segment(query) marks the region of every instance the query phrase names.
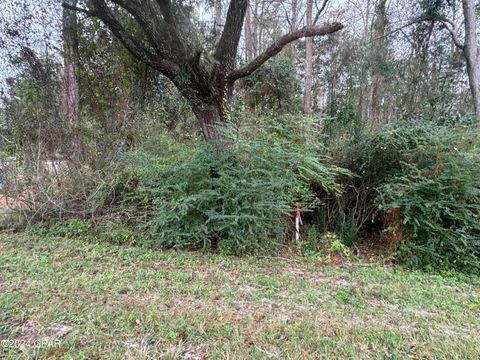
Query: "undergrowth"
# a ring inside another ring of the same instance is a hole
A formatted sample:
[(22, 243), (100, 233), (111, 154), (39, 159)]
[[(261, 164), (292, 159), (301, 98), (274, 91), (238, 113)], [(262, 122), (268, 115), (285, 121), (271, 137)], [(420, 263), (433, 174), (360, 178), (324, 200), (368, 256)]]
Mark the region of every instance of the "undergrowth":
[[(139, 150), (122, 154), (104, 180), (104, 184), (93, 199), (97, 207), (95, 219), (72, 219), (62, 223), (35, 226), (30, 230), (43, 237), (50, 235), (72, 237), (86, 235), (116, 244), (145, 245), (162, 248), (215, 250), (230, 255), (276, 253), (288, 241), (291, 246), (291, 225), (289, 219), (297, 203), (311, 212), (305, 212), (308, 232), (305, 243), (294, 244), (301, 253), (326, 259), (336, 253), (344, 257), (363, 239), (394, 247), (396, 259), (410, 267), (439, 271), (479, 272), (480, 244), (480, 151), (477, 128), (471, 125), (441, 125), (425, 122), (404, 122), (386, 126), (375, 132), (357, 131), (350, 137), (345, 137), (345, 131), (320, 130), (314, 119), (294, 116), (262, 116), (225, 129), (226, 143), (212, 144), (163, 136), (150, 137)], [(330, 131), (331, 138), (325, 140), (326, 131)]]
[(192, 144), (195, 150), (188, 156), (175, 163), (179, 149), (168, 151), (169, 144), (159, 143), (157, 148), (162, 149), (163, 155), (141, 154), (141, 162), (133, 154), (122, 170), (121, 176), (114, 176), (103, 192), (105, 204), (115, 204), (118, 210), (132, 215), (136, 227), (144, 231), (162, 248), (212, 249), (231, 254), (276, 252), (287, 237), (288, 218), (297, 202), (304, 208), (313, 208), (321, 202), (313, 190), (312, 184), (335, 196), (342, 192), (342, 186), (337, 181), (338, 175), (349, 176), (348, 171), (330, 164), (325, 156), (321, 156), (319, 144), (315, 140), (316, 129), (311, 120), (301, 117), (286, 116), (274, 118), (264, 118), (261, 126), (224, 129), (230, 141), (226, 146), (201, 143)]
[[(324, 222), (332, 223), (334, 219), (357, 219), (358, 229), (368, 237), (380, 232), (380, 241), (395, 242), (397, 246), (397, 259), (410, 267), (439, 270), (452, 269), (467, 272), (478, 272), (480, 253), (480, 183), (478, 179), (480, 172), (480, 144), (477, 127), (471, 126), (445, 126), (425, 122), (415, 123), (404, 122), (386, 126), (378, 131), (363, 136), (361, 140), (354, 140), (341, 143), (330, 149), (335, 155), (335, 161), (358, 175), (345, 183), (348, 190), (341, 198), (329, 202), (329, 218)], [(348, 222), (344, 221), (343, 229), (348, 228)]]

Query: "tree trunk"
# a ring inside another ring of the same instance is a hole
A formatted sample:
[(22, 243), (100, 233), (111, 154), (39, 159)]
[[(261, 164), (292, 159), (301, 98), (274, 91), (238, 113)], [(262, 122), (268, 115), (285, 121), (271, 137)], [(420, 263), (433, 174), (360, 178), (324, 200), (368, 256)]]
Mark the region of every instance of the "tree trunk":
[[(217, 141), (222, 142), (225, 140), (221, 132), (221, 126), (226, 124), (228, 121), (229, 115), (227, 103), (228, 99), (224, 99), (220, 96), (213, 96), (206, 100), (189, 92), (183, 92), (183, 94), (190, 106), (197, 120), (202, 132), (204, 139), (209, 142), (213, 142)], [(222, 92), (219, 91), (215, 93), (221, 94)]]
[(254, 55), (254, 40), (252, 28), (251, 13), (250, 7), (248, 7), (247, 10), (245, 18), (245, 51), (246, 59), (247, 61), (251, 61), (253, 59)]
[(476, 36), (476, 17), (475, 0), (462, 0), (465, 25), (465, 40), (463, 52), (466, 59), (467, 75), (468, 73), (469, 84), (472, 96), (474, 108), (476, 116), (480, 118), (480, 64), (478, 60), (478, 48)]
[[(304, 100), (303, 112), (309, 116), (312, 112), (312, 93), (313, 71), (313, 40), (310, 36), (306, 40), (306, 62), (305, 79)], [(307, 0), (306, 19), (307, 26), (311, 26), (312, 22), (313, 0)]]
[[(292, 0), (291, 11), (291, 22), (290, 31), (294, 31), (297, 29), (298, 13), (298, 0)], [(296, 42), (292, 42), (290, 46), (290, 54), (292, 63), (295, 68), (296, 64), (296, 63), (298, 55), (296, 44)]]
[[(63, 71), (63, 112), (70, 122), (75, 126), (79, 120), (80, 103), (79, 74), (79, 44), (77, 32), (77, 15), (75, 11), (63, 8), (62, 25), (63, 47), (64, 52), (63, 55), (64, 66)], [(72, 140), (71, 155), (72, 159), (77, 159), (81, 156), (82, 150), (82, 142), (78, 131), (76, 130)], [(78, 0), (69, 0), (69, 5), (76, 6)]]
[[(262, 8), (262, 18), (266, 11), (267, 3), (254, 0), (253, 43), (254, 58), (244, 66), (236, 68), (236, 56), (248, 7), (248, 0), (230, 0), (222, 33), (214, 51), (206, 59), (211, 61), (202, 61), (202, 56), (205, 52), (201, 39), (194, 34), (194, 20), (185, 6), (178, 1), (164, 1), (90, 0), (86, 3), (87, 8), (78, 7), (66, 2), (62, 3), (67, 10), (81, 11), (89, 16), (99, 18), (125, 47), (140, 61), (157, 70), (173, 82), (187, 101), (198, 119), (203, 133), (206, 140), (221, 139), (221, 132), (217, 130), (218, 125), (229, 120), (229, 101), (235, 81), (248, 76), (292, 42), (304, 37), (323, 36), (334, 33), (342, 29), (344, 25), (339, 22), (326, 23), (322, 26), (312, 25), (312, 16), (313, 0), (309, 0), (309, 26), (284, 34), (267, 46), (261, 42), (263, 27), (259, 27), (258, 14), (258, 6)], [(116, 4), (129, 14), (146, 36), (142, 42), (125, 26), (110, 3)], [(309, 67), (311, 72), (312, 40), (309, 44), (310, 63)], [(260, 47), (266, 49), (257, 55)], [(310, 93), (312, 79), (310, 75)]]
[(219, 141), (223, 139), (219, 131), (219, 126), (225, 122), (222, 111), (220, 103), (211, 103), (209, 104), (204, 104), (196, 111), (196, 115), (202, 130), (204, 137), (207, 141)]
[(259, 23), (260, 16), (259, 9), (259, 0), (253, 0), (254, 4), (254, 7), (252, 8), (253, 12), (252, 11), (253, 17), (252, 25), (253, 31), (252, 37), (253, 39), (253, 55), (254, 57), (258, 55), (260, 53), (261, 49), (261, 43), (260, 39), (261, 35), (261, 27)]
[[(386, 15), (386, 0), (380, 0), (377, 5), (372, 35), (374, 44), (372, 48), (373, 56), (381, 61), (385, 61), (386, 55), (386, 46), (385, 35), (387, 22)], [(380, 113), (381, 111), (382, 95), (383, 76), (380, 67), (381, 63), (375, 62), (372, 79), (371, 96), (371, 124), (373, 129), (378, 128), (381, 124)]]
[[(79, 88), (79, 48), (77, 32), (77, 19), (76, 12), (65, 8), (63, 10), (62, 28), (64, 56), (63, 55), (64, 65), (64, 103), (65, 113), (71, 121), (77, 121), (79, 114), (79, 103), (80, 99)], [(77, 0), (70, 0), (71, 6), (76, 6)]]

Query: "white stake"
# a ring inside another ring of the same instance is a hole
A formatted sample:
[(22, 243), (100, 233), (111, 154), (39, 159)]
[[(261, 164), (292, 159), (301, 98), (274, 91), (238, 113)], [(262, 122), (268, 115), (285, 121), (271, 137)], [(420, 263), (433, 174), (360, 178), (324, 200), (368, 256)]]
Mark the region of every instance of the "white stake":
[(295, 207), (295, 235), (294, 237), (296, 242), (298, 242), (300, 238), (300, 225), (303, 225), (300, 212), (300, 205), (298, 202)]
[(297, 216), (295, 219), (295, 239), (298, 243), (300, 236), (300, 220)]

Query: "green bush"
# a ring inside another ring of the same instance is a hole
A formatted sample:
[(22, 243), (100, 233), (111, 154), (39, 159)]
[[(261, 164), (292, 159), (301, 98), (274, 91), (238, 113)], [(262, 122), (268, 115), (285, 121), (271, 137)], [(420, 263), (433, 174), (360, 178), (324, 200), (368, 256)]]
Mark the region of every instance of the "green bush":
[(308, 118), (286, 116), (263, 119), (253, 127), (233, 128), (226, 130), (231, 141), (224, 147), (197, 142), (192, 156), (178, 159), (178, 152), (164, 152), (163, 156), (144, 155), (136, 167), (129, 164), (128, 176), (116, 176), (115, 196), (107, 195), (108, 203), (119, 205), (122, 209), (141, 208), (139, 216), (145, 216), (145, 228), (159, 247), (198, 249), (215, 249), (232, 254), (257, 253), (277, 250), (285, 237), (289, 223), (287, 214), (291, 214), (295, 203), (300, 202), (303, 207), (314, 207), (320, 202), (312, 190), (312, 183), (328, 192), (339, 194), (343, 188), (336, 182), (337, 175), (349, 173), (343, 169), (327, 164), (327, 160), (319, 155), (319, 149), (315, 140), (315, 127)]
[(402, 213), (402, 225), (408, 233), (409, 241), (403, 242), (399, 250), (399, 257), (411, 266), (438, 269), (452, 269), (478, 273), (480, 269), (480, 143), (476, 128), (460, 128), (436, 127), (435, 132), (425, 134), (421, 143), (429, 146), (417, 146), (411, 149), (403, 157), (410, 160), (401, 163), (401, 171), (387, 181), (380, 187), (379, 205), (382, 210), (391, 211), (395, 209)]
[[(382, 229), (389, 238), (401, 242), (398, 247), (398, 259), (409, 266), (428, 269), (446, 270), (450, 269), (471, 272), (478, 272), (480, 256), (480, 182), (478, 178), (480, 171), (480, 144), (477, 127), (471, 126), (449, 126), (426, 122), (402, 122), (385, 126), (377, 132), (363, 134), (361, 138), (333, 143), (329, 150), (337, 164), (354, 172), (357, 176), (346, 179), (344, 184), (347, 191), (339, 198), (330, 199), (326, 197), (326, 206), (328, 216), (323, 222), (328, 230), (334, 229), (341, 233), (343, 242), (349, 245), (355, 241), (355, 226), (364, 231), (368, 237)], [(392, 236), (391, 231), (396, 231), (396, 236)]]
[(378, 194), (378, 188), (387, 182), (393, 177), (403, 173), (403, 163), (414, 162), (422, 166), (429, 158), (428, 154), (419, 155), (417, 149), (430, 149), (435, 146), (433, 137), (436, 130), (434, 126), (426, 124), (422, 125), (414, 125), (410, 123), (398, 123), (394, 125), (385, 126), (378, 131), (370, 133), (364, 132), (361, 136), (353, 137), (345, 137), (328, 128), (324, 131), (328, 131), (327, 141), (328, 147), (326, 151), (334, 160), (336, 164), (353, 172), (357, 176), (341, 179), (346, 189), (341, 198), (324, 196), (325, 207), (320, 215), (326, 231), (333, 231), (342, 233), (345, 243), (351, 245), (357, 240), (357, 230), (368, 230), (369, 226), (376, 228), (382, 224), (375, 223), (378, 210), (375, 200)]

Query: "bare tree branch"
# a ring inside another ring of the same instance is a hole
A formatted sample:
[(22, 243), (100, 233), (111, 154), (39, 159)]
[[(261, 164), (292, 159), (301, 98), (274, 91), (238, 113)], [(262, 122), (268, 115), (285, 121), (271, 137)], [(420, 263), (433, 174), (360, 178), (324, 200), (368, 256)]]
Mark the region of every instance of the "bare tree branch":
[[(313, 24), (316, 24), (319, 19), (320, 15), (322, 14), (325, 9), (327, 5), (329, 0), (324, 0), (324, 1), (320, 9), (319, 10), (317, 6), (317, 13), (313, 22)], [(315, 3), (316, 5), (316, 2)]]
[(263, 53), (259, 55), (248, 64), (229, 73), (227, 77), (230, 82), (233, 82), (238, 79), (249, 75), (257, 69), (269, 59), (277, 54), (288, 44), (300, 38), (307, 37), (322, 36), (336, 32), (342, 29), (344, 25), (338, 22), (332, 23), (321, 25), (306, 26), (300, 29), (284, 35), (278, 39), (266, 49)]
[(462, 43), (458, 37), (458, 31), (455, 25), (451, 20), (445, 19), (446, 20), (441, 20), (441, 22), (450, 34), (453, 42), (459, 49), (464, 50), (466, 46)]
[(293, 27), (292, 26), (292, 23), (289, 17), (289, 9), (288, 11), (283, 1), (282, 2), (281, 0), (280, 5), (283, 9), (285, 14), (285, 21), (286, 19), (288, 26), (289, 24), (289, 28)]
[(456, 27), (454, 23), (447, 19), (433, 19), (430, 17), (420, 17), (413, 20), (392, 30), (384, 35), (376, 37), (372, 39), (367, 43), (370, 44), (378, 40), (391, 35), (413, 25), (426, 21), (437, 21), (443, 24), (444, 26), (450, 34), (455, 45), (460, 49), (464, 50), (464, 45), (458, 37), (457, 31)]
[(140, 15), (141, 6), (137, 1), (133, 0), (110, 0), (114, 3), (120, 6), (126, 10), (131, 14), (134, 16), (136, 15)]
[[(182, 14), (180, 12), (176, 14), (173, 7), (171, 0), (156, 0), (157, 5), (160, 9), (160, 12), (163, 18), (163, 20), (168, 26), (168, 30), (171, 34), (172, 39), (175, 41), (180, 42), (181, 37), (179, 33), (179, 19), (176, 18)], [(149, 12), (153, 12), (155, 11), (152, 7)], [(143, 3), (147, 3), (144, 0)], [(125, 0), (123, 1), (129, 1)]]
[(97, 17), (102, 20), (123, 45), (136, 57), (148, 65), (152, 67), (152, 54), (145, 50), (125, 29), (115, 16), (104, 0), (91, 0), (90, 2)]
[(67, 9), (83, 13), (91, 17), (97, 17), (97, 15), (95, 12), (88, 9), (82, 8), (63, 2), (61, 6)]

